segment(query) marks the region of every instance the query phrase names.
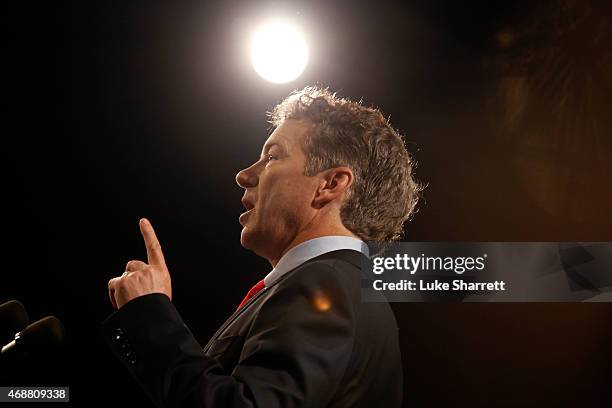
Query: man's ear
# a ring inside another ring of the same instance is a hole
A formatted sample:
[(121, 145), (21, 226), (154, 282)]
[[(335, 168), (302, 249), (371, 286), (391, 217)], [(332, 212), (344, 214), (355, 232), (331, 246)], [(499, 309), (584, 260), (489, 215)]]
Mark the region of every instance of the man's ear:
[(354, 181), (354, 175), (352, 171), (349, 167), (343, 166), (322, 171), (318, 176), (321, 179), (312, 202), (313, 207), (319, 209), (331, 202), (342, 198)]

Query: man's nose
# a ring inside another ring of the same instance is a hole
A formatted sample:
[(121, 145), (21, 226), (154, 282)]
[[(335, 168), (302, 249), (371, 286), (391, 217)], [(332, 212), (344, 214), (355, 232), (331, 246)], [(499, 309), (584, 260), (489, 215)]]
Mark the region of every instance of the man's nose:
[(239, 186), (244, 189), (257, 186), (258, 182), (258, 176), (254, 170), (254, 165), (248, 168), (244, 169), (237, 173), (236, 177), (236, 181)]

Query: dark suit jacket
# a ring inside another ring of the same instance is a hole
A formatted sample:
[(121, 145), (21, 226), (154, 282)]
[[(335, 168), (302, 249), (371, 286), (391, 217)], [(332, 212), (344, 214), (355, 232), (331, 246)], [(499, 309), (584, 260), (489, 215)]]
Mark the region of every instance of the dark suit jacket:
[(338, 250), (314, 258), (285, 274), (275, 283), (258, 294), (228, 319), (203, 349), (192, 335), (168, 297), (162, 294), (150, 294), (132, 300), (106, 319), (102, 324), (104, 334), (111, 348), (158, 407), (379, 407), (392, 408), (401, 406), (402, 390), (402, 373), (397, 324), (388, 303), (367, 303), (361, 301), (361, 281), (368, 278), (360, 261), (368, 259), (356, 250)]

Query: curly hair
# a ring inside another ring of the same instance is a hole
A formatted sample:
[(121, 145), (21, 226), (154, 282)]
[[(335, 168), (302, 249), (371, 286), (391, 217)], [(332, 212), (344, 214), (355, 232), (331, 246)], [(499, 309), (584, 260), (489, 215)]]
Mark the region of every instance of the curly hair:
[(413, 161), (405, 146), (403, 138), (390, 124), (378, 109), (363, 106), (361, 102), (338, 97), (327, 88), (307, 87), (301, 90), (295, 91), (268, 113), (269, 121), (276, 128), (286, 119), (305, 120), (313, 126), (305, 138), (302, 146), (307, 158), (304, 172), (308, 177), (330, 168), (344, 166), (350, 167), (354, 174), (354, 181), (345, 197), (340, 209), (341, 220), (345, 227), (365, 241), (388, 243), (399, 239), (403, 234), (403, 224), (413, 213), (423, 187), (413, 177)]

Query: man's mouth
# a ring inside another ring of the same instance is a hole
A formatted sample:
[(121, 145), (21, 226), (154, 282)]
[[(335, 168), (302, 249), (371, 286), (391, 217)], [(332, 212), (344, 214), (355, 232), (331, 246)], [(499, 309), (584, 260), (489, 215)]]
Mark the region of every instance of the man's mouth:
[(247, 211), (253, 209), (255, 205), (252, 199), (245, 196), (246, 197), (243, 197), (241, 201), (244, 207)]
[(254, 212), (255, 208), (254, 207), (250, 209), (249, 209), (240, 215), (239, 220), (240, 223), (244, 226), (248, 217), (249, 217), (252, 212)]
[(245, 195), (242, 199), (241, 201), (246, 211), (240, 215), (239, 220), (243, 226), (246, 221), (246, 219), (255, 208), (254, 200), (250, 197), (248, 197)]

